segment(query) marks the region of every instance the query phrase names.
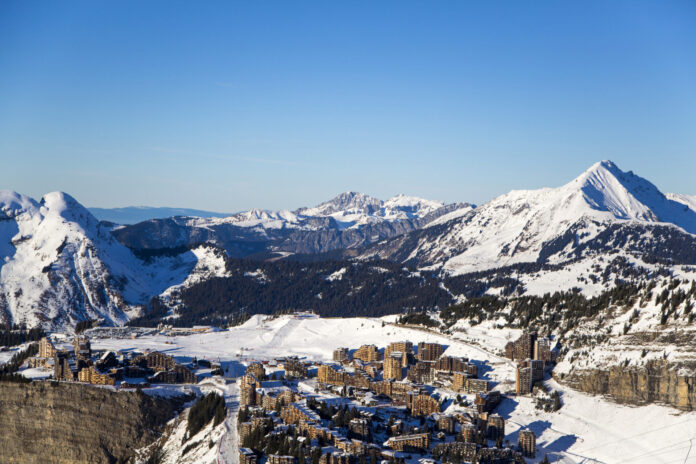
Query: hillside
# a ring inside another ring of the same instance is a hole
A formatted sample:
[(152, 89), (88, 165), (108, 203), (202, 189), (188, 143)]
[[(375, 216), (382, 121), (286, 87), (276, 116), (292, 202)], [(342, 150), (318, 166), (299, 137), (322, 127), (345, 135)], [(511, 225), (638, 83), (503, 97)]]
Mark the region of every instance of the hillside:
[(562, 187), (525, 191), (514, 191), (496, 198), (458, 218), (368, 247), (357, 256), (362, 259), (380, 258), (410, 263), (422, 268), (441, 269), (449, 273), (460, 274), (522, 263), (561, 263), (593, 253), (619, 249), (677, 260), (684, 264), (696, 264), (696, 256), (679, 257), (672, 254), (660, 237), (669, 237), (669, 242), (680, 242), (680, 247), (692, 250), (696, 231), (696, 211), (664, 195), (650, 182), (630, 172), (621, 171), (612, 161), (603, 161), (595, 164), (575, 179)]

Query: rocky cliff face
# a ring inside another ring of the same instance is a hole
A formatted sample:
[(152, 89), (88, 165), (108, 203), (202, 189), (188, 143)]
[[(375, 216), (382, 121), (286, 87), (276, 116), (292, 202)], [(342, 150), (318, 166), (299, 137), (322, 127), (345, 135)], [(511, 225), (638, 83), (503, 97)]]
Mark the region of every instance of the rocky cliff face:
[(656, 402), (667, 404), (682, 410), (696, 410), (696, 375), (680, 375), (679, 371), (665, 362), (654, 361), (641, 368), (628, 368), (617, 366), (602, 370), (598, 369), (574, 371), (563, 379), (563, 383), (573, 388), (587, 393), (605, 395), (620, 403), (641, 404)]
[(133, 455), (135, 449), (146, 445), (156, 439), (166, 422), (175, 416), (184, 399), (164, 400), (136, 392), (117, 392), (107, 389), (78, 384), (50, 382), (35, 382), (27, 384), (0, 382), (0, 462), (9, 464), (16, 463), (54, 463), (58, 464), (79, 463), (111, 463), (124, 462)]

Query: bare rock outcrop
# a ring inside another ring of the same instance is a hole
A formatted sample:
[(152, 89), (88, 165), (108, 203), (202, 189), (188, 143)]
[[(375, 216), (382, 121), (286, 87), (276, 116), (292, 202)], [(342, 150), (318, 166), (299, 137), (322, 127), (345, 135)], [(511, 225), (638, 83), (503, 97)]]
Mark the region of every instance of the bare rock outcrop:
[(141, 392), (119, 392), (77, 383), (35, 382), (24, 384), (0, 382), (0, 462), (9, 464), (16, 463), (32, 464), (45, 463), (67, 464), (82, 463), (112, 463), (125, 462), (134, 455), (134, 450), (150, 443), (158, 437), (167, 421), (174, 417), (184, 402), (183, 398), (168, 400), (152, 397)]
[(605, 395), (619, 403), (633, 404), (637, 405), (657, 402), (667, 404), (682, 410), (696, 410), (696, 375), (689, 375), (685, 373), (686, 369), (680, 371), (677, 367), (661, 361), (653, 361), (642, 367), (630, 367), (616, 366), (606, 369), (598, 369), (578, 370), (574, 371), (563, 379), (563, 383), (577, 390), (593, 394)]

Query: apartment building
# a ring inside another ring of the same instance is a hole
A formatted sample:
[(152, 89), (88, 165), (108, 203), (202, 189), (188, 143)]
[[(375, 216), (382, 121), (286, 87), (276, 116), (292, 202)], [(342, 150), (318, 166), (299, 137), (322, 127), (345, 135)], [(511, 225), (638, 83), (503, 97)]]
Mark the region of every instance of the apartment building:
[(53, 358), (56, 352), (55, 348), (51, 341), (46, 337), (45, 337), (40, 340), (39, 344), (38, 357), (41, 358)]
[(416, 416), (427, 416), (441, 411), (441, 405), (439, 399), (424, 393), (414, 394), (408, 395), (408, 399), (407, 403), (411, 410), (411, 415)]
[(383, 368), (383, 378), (385, 379), (402, 380), (402, 367), (403, 365), (401, 357), (401, 352), (393, 352), (392, 355), (385, 357)]
[(257, 457), (255, 453), (251, 450), (247, 448), (239, 448), (239, 464), (257, 464)]
[(281, 412), (281, 419), (287, 424), (296, 424), (302, 421), (320, 423), (320, 419), (319, 415), (308, 407), (306, 401), (295, 402), (283, 408)]
[(437, 343), (433, 343), (419, 342), (417, 346), (417, 359), (421, 361), (436, 361), (444, 353), (445, 347)]
[(368, 363), (381, 360), (381, 356), (378, 348), (374, 345), (363, 345), (357, 349), (353, 356), (354, 359), (358, 359), (364, 362)]
[(251, 363), (246, 369), (245, 373), (254, 375), (257, 379), (261, 379), (265, 377), (265, 375), (266, 375), (264, 366), (260, 363)]
[(99, 372), (94, 366), (90, 366), (81, 369), (78, 374), (78, 381), (98, 385), (115, 385), (115, 379), (113, 376)]
[(240, 387), (240, 406), (244, 407), (247, 406), (256, 406), (256, 389), (255, 385), (251, 384), (246, 384), (241, 386)]
[(487, 417), (487, 428), (486, 435), (488, 439), (495, 440), (503, 439), (505, 435), (505, 421), (502, 416), (496, 414), (492, 414)]
[(421, 434), (403, 435), (389, 438), (385, 444), (389, 447), (397, 451), (422, 450), (427, 450), (430, 445), (430, 433), (419, 433)]
[(536, 454), (536, 437), (533, 431), (526, 429), (519, 431), (518, 436), (518, 447), (522, 454), (526, 457), (534, 458)]
[(419, 383), (428, 384), (433, 382), (434, 378), (433, 362), (429, 361), (418, 361), (417, 363), (409, 368), (407, 375), (408, 380), (414, 383)]
[(346, 381), (346, 373), (341, 367), (323, 364), (318, 368), (317, 379), (319, 382), (334, 385), (345, 385)]
[(338, 363), (342, 363), (345, 361), (350, 361), (350, 353), (348, 348), (341, 347), (336, 349), (333, 352), (333, 361)]
[(267, 464), (295, 464), (296, 460), (293, 456), (284, 455), (270, 454), (267, 458)]
[(398, 342), (393, 342), (388, 345), (385, 349), (385, 359), (391, 356), (397, 352), (402, 363), (402, 367), (408, 367), (409, 363), (409, 356), (412, 356), (413, 350), (413, 346), (412, 342), (408, 341), (402, 341)]

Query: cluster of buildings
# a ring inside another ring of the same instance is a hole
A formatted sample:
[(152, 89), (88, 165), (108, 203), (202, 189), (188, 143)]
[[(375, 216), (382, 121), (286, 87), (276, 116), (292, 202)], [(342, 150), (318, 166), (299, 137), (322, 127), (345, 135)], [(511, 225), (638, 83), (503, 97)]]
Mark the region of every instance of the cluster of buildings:
[(87, 336), (76, 335), (72, 343), (72, 349), (57, 348), (47, 336), (40, 341), (37, 356), (30, 358), (27, 363), (31, 367), (39, 367), (53, 370), (53, 379), (63, 381), (76, 381), (98, 385), (147, 386), (152, 383), (182, 384), (198, 382), (193, 369), (199, 367), (212, 367), (209, 362), (201, 360), (190, 366), (180, 364), (170, 356), (156, 351), (145, 353), (121, 353), (110, 351), (94, 352)]
[(518, 361), (516, 372), (516, 394), (521, 395), (531, 393), (536, 382), (543, 380), (545, 371), (555, 362), (555, 354), (551, 340), (544, 337), (538, 337), (537, 332), (524, 332), (517, 340), (507, 343), (505, 347), (505, 356), (514, 361)]
[[(402, 463), (414, 453), (454, 462), (462, 462), (462, 456), (472, 462), (506, 464), (526, 463), (525, 457), (534, 457), (536, 445), (534, 433), (528, 429), (520, 431), (516, 445), (505, 441), (505, 419), (494, 411), (502, 399), (502, 392), (492, 389), (489, 380), (479, 378), (478, 365), (466, 358), (445, 355), (446, 346), (434, 343), (402, 341), (390, 344), (382, 350), (374, 345), (363, 345), (354, 350), (343, 347), (333, 351), (333, 363), (309, 363), (293, 358), (284, 360), (283, 365), (287, 374), (292, 371), (293, 381), (263, 381), (267, 376), (262, 363), (251, 363), (240, 381), (240, 403), (245, 419), (239, 423), (241, 464), (254, 464), (265, 456), (268, 463), (301, 464), (318, 459), (320, 464), (356, 464), (386, 460), (392, 463)], [(442, 398), (435, 392), (436, 388), (474, 395), (472, 403), (449, 414), (442, 411), (453, 400)], [(265, 443), (278, 434), (295, 441), (290, 454), (264, 454)]]

